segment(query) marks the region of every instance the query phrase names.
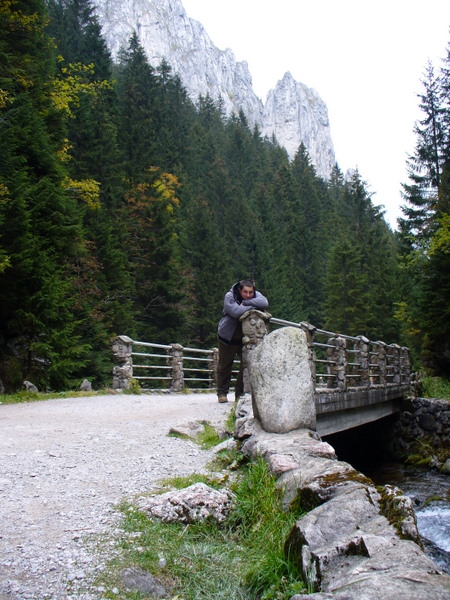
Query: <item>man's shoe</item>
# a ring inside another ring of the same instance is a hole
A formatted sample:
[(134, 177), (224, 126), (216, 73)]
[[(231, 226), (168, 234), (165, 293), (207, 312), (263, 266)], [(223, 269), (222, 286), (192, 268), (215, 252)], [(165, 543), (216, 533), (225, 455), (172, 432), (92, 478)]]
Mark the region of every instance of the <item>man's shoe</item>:
[(218, 397), (218, 402), (221, 403), (227, 403), (228, 401), (227, 396), (223, 395), (219, 396)]

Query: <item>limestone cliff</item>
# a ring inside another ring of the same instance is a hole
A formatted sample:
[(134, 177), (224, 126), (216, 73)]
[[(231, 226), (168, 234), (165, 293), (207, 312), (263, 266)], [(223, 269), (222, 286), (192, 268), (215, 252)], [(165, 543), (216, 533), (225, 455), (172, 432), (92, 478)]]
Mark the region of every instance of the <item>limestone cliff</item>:
[(215, 100), (221, 98), (227, 115), (242, 109), (250, 125), (258, 124), (262, 133), (271, 138), (273, 134), (280, 145), (284, 146), (292, 159), (301, 142), (303, 142), (319, 175), (327, 179), (336, 161), (330, 131), (327, 108), (315, 90), (295, 81), (288, 72), (269, 93), (265, 104), (254, 94), (251, 75), (246, 62), (237, 62), (231, 49), (220, 50), (213, 44), (202, 24), (188, 17), (180, 0), (96, 0), (96, 10), (107, 44), (115, 58), (121, 46), (126, 47), (133, 31), (137, 33), (151, 65), (157, 66), (163, 58), (170, 64), (174, 72), (179, 74), (186, 89), (195, 103), (199, 95), (209, 94)]

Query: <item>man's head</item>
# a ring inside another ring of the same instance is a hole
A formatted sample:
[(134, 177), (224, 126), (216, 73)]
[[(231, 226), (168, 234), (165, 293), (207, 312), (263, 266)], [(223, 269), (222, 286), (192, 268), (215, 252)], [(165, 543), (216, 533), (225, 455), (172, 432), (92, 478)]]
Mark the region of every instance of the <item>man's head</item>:
[(241, 296), (243, 300), (247, 300), (254, 297), (255, 289), (255, 284), (253, 280), (249, 279), (244, 279), (239, 282), (239, 291)]

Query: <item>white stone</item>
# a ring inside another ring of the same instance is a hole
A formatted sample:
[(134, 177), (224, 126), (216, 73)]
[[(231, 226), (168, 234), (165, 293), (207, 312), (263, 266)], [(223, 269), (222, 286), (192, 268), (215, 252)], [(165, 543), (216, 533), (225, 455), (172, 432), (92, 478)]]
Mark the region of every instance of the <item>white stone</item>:
[(199, 435), (205, 431), (205, 426), (200, 423), (196, 421), (191, 421), (174, 426), (169, 429), (169, 433), (172, 434), (184, 435), (192, 438), (196, 438)]
[(144, 501), (142, 508), (148, 510), (152, 516), (160, 519), (165, 522), (172, 522), (177, 521), (185, 523), (201, 522), (210, 517), (220, 522), (224, 520), (230, 509), (233, 496), (228, 489), (216, 490), (203, 483), (196, 483), (186, 488), (152, 496)]
[(249, 353), (249, 376), (255, 413), (258, 417), (264, 430), (275, 433), (285, 433), (299, 428), (316, 429), (316, 418), (314, 398), (314, 387), (308, 357), (308, 350), (305, 332), (295, 327), (286, 327), (275, 331), (265, 337), (263, 342)]

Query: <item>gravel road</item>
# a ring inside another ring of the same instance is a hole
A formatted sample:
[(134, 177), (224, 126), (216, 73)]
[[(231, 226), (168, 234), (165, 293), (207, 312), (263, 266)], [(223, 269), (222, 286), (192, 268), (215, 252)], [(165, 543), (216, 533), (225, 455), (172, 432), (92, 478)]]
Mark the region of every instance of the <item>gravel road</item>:
[(0, 600), (96, 600), (102, 598), (102, 589), (89, 584), (104, 566), (101, 558), (87, 541), (98, 534), (114, 534), (120, 517), (116, 507), (120, 501), (152, 488), (160, 479), (202, 471), (213, 456), (213, 452), (202, 450), (192, 442), (167, 436), (171, 426), (194, 420), (205, 420), (222, 430), (232, 404), (218, 404), (215, 394), (110, 395), (62, 399), (0, 406)]

